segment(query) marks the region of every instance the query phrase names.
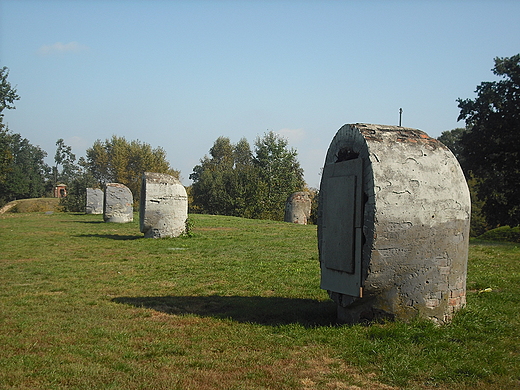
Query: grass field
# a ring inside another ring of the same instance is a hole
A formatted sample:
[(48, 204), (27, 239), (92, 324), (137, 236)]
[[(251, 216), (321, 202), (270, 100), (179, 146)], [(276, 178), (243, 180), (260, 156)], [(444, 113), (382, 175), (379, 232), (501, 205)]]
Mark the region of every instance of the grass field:
[(345, 325), (335, 325), (335, 305), (319, 287), (319, 269), (315, 227), (220, 216), (192, 215), (194, 236), (161, 240), (143, 239), (136, 222), (125, 224), (103, 224), (102, 216), (67, 213), (8, 213), (0, 215), (0, 389), (371, 389), (520, 389), (520, 251), (517, 244), (475, 242), (471, 244), (468, 271), (468, 306), (448, 325), (437, 327), (425, 321)]

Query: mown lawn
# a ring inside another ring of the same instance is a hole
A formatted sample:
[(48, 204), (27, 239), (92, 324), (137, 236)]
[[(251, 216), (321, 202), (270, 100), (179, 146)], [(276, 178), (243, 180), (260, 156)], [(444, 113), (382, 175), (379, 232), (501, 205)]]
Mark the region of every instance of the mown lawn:
[(394, 322), (359, 325), (335, 325), (335, 305), (319, 287), (319, 269), (315, 227), (220, 216), (190, 215), (194, 223), (193, 237), (160, 240), (144, 239), (138, 228), (138, 216), (129, 224), (105, 224), (101, 216), (66, 213), (8, 213), (0, 215), (0, 389), (21, 389), (503, 389), (520, 388), (520, 252), (518, 245), (477, 242), (471, 244), (468, 271), (468, 306), (448, 325), (440, 327), (420, 320), (409, 324)]

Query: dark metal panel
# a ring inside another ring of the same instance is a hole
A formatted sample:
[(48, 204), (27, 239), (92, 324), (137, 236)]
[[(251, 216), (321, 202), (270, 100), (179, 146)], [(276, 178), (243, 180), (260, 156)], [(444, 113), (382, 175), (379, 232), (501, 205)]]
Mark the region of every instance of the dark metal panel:
[(363, 217), (362, 200), (362, 159), (358, 158), (324, 166), (322, 185), (322, 237), (320, 258), (322, 262), (322, 278), (321, 287), (328, 290), (355, 296), (360, 296), (361, 278), (362, 226)]
[(326, 267), (335, 270), (353, 273), (355, 268), (354, 259), (354, 234), (356, 182), (356, 176), (352, 175), (346, 176), (332, 176), (328, 178), (324, 189), (325, 191), (323, 199), (323, 257)]

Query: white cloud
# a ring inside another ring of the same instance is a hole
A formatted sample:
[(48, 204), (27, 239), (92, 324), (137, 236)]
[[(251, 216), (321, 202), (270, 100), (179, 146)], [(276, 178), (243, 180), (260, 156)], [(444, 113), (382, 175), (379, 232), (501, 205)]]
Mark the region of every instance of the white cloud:
[[(75, 154), (77, 154), (76, 150), (77, 152), (79, 149), (79, 155), (83, 155), (85, 150), (90, 146), (87, 140), (81, 137), (77, 136), (73, 136), (64, 140), (65, 145), (70, 145), (73, 149)], [(75, 156), (78, 157), (78, 155)]]
[(300, 128), (301, 129), (290, 129), (286, 128), (279, 130), (277, 133), (288, 139), (289, 143), (297, 143), (301, 141), (306, 138), (306, 134), (304, 130)]
[(74, 41), (65, 44), (61, 42), (57, 42), (51, 45), (45, 45), (41, 46), (38, 50), (38, 54), (43, 55), (48, 55), (64, 53), (75, 52), (75, 53), (87, 50), (89, 48)]

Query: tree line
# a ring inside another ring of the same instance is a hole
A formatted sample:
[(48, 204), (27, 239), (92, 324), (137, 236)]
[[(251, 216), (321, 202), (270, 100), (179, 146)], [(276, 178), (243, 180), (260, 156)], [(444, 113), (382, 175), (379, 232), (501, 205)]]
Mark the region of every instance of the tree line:
[(93, 146), (87, 149), (85, 158), (76, 159), (71, 147), (65, 144), (63, 139), (57, 139), (53, 167), (48, 166), (44, 160), (48, 154), (39, 147), (33, 145), (19, 134), (13, 133), (3, 121), (3, 109), (15, 109), (14, 103), (20, 99), (15, 88), (11, 86), (7, 79), (9, 72), (5, 66), (0, 71), (0, 207), (11, 200), (51, 196), (55, 185), (59, 183), (66, 183), (68, 195), (61, 202), (67, 211), (84, 211), (87, 187), (103, 187), (105, 183), (114, 182), (125, 184), (132, 191), (136, 205), (139, 201), (141, 177), (145, 171), (164, 173), (179, 177), (179, 172), (171, 167), (166, 158), (166, 152), (160, 147), (152, 148), (149, 144), (138, 141), (128, 141), (123, 137), (114, 136), (104, 141), (98, 140), (94, 142)]
[[(476, 99), (457, 99), (460, 114), (457, 120), (465, 120), (465, 127), (443, 132), (438, 139), (451, 149), (459, 161), (468, 181), (472, 197), (472, 227), (474, 235), (495, 227), (507, 225), (514, 227), (520, 224), (520, 53), (511, 57), (495, 58), (492, 72), (500, 79), (490, 82), (483, 82), (475, 89)], [(18, 134), (12, 133), (3, 122), (3, 109), (15, 109), (14, 103), (21, 98), (7, 80), (8, 69), (4, 66), (0, 71), (0, 205), (10, 200), (43, 196), (49, 193), (57, 182), (62, 181), (67, 184), (70, 196), (65, 200), (65, 206), (72, 210), (84, 207), (85, 187), (100, 186), (108, 182), (119, 182), (128, 186), (137, 201), (139, 196), (140, 176), (145, 171), (168, 173), (178, 177), (180, 173), (169, 165), (164, 150), (138, 141), (128, 141), (123, 137), (114, 136), (104, 141), (98, 140), (86, 152), (86, 157), (78, 160), (61, 138), (56, 144), (55, 165), (49, 168), (44, 162), (47, 153)], [(219, 137), (190, 175), (194, 185), (188, 188), (191, 211), (196, 212), (257, 218), (282, 219), (286, 199), (293, 192), (304, 189), (303, 171), (297, 159), (297, 151), (289, 148), (286, 140), (272, 131), (255, 140), (253, 151), (245, 137), (234, 144), (226, 136)]]
[[(106, 183), (115, 182), (125, 184), (132, 191), (135, 207), (139, 204), (140, 189), (142, 173), (147, 171), (170, 174), (178, 178), (180, 173), (169, 165), (163, 147), (152, 148), (149, 144), (134, 140), (130, 141), (115, 135), (105, 140), (96, 140), (92, 146), (86, 150), (86, 156), (77, 160), (72, 148), (64, 143), (63, 139), (57, 139), (53, 166), (48, 166), (44, 160), (48, 153), (17, 134), (11, 132), (3, 122), (3, 109), (15, 109), (14, 103), (21, 98), (7, 80), (8, 69), (4, 67), (0, 71), (1, 76), (0, 103), (0, 205), (18, 199), (52, 196), (53, 188), (59, 183), (67, 184), (67, 196), (60, 201), (66, 211), (83, 211), (86, 203), (86, 187), (102, 188)], [(218, 137), (210, 151), (210, 157), (205, 156), (195, 168), (190, 176), (194, 184), (188, 189), (191, 199), (191, 211), (254, 218), (283, 219), (285, 201), (291, 193), (304, 188), (303, 171), (298, 162), (296, 150), (289, 148), (286, 140), (273, 132), (269, 132), (256, 140), (254, 154), (245, 138), (233, 145), (227, 137)]]
[[(133, 193), (135, 206), (139, 204), (140, 189), (142, 173), (147, 171), (170, 174), (178, 178), (180, 173), (171, 167), (166, 158), (166, 152), (160, 147), (152, 148), (149, 144), (114, 135), (109, 139), (95, 141), (92, 147), (86, 149), (86, 157), (76, 160), (71, 147), (65, 144), (63, 139), (57, 140), (53, 166), (49, 167), (44, 161), (47, 153), (19, 135), (11, 132), (2, 121), (4, 109), (15, 109), (14, 103), (21, 98), (7, 80), (8, 70), (5, 66), (0, 71), (1, 78), (0, 101), (0, 205), (15, 199), (42, 197), (51, 195), (55, 184), (62, 183), (67, 184), (68, 196), (62, 199), (62, 205), (69, 211), (83, 211), (86, 203), (86, 187), (101, 187), (110, 181), (125, 184)], [(303, 171), (298, 162), (296, 150), (289, 148), (287, 141), (272, 131), (256, 139), (254, 153), (246, 139), (242, 139), (234, 146), (227, 137), (218, 137), (210, 151), (210, 157), (205, 156), (195, 168), (190, 176), (194, 184), (188, 191), (192, 200), (190, 209), (195, 212), (240, 216), (254, 218), (283, 219), (285, 201), (291, 193), (304, 188)]]

